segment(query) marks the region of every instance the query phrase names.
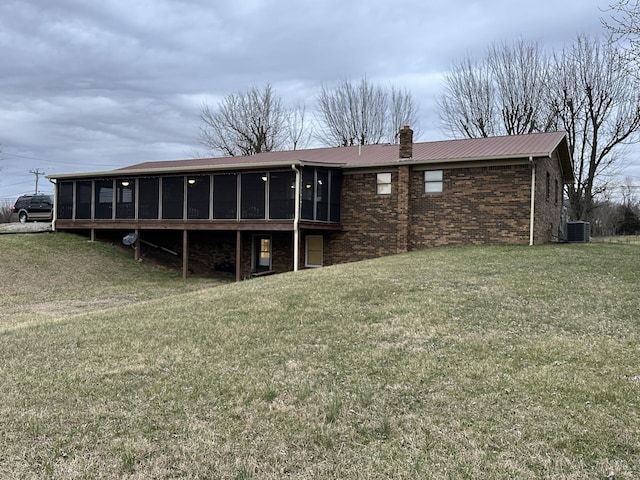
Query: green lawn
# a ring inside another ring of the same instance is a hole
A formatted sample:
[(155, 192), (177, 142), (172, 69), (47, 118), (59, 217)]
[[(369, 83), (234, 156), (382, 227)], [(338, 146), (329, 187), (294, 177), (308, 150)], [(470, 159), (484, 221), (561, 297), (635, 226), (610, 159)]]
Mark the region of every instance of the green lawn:
[(640, 245), (608, 243), (511, 247), (505, 246), (441, 248), (358, 263), (211, 286), (211, 279), (180, 279), (180, 274), (133, 262), (128, 251), (62, 234), (0, 236), (0, 478), (215, 478), (248, 479), (313, 478), (625, 479), (640, 478)]

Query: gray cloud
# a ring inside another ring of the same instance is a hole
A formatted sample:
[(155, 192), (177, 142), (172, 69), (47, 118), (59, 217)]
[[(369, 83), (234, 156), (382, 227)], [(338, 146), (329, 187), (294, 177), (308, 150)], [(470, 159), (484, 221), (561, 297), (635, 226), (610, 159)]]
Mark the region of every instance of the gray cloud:
[(135, 0), (104, 0), (98, 3), (81, 0), (9, 0), (0, 4), (0, 141), (4, 152), (0, 161), (0, 198), (11, 198), (32, 189), (34, 176), (28, 170), (36, 168), (52, 173), (109, 169), (146, 160), (188, 158), (202, 149), (198, 143), (199, 111), (204, 101), (214, 104), (225, 95), (268, 82), (288, 101), (311, 103), (321, 84), (365, 76), (374, 81), (406, 86), (421, 104), (421, 140), (440, 139), (434, 102), (441, 89), (441, 75), (461, 56), (482, 54), (490, 44), (520, 38), (536, 40), (554, 49), (572, 40), (577, 32), (601, 32), (600, 18), (609, 1), (586, 2), (582, 0), (526, 2), (499, 0), (447, 2), (406, 1), (399, 4), (377, 0), (350, 2), (333, 0), (307, 3), (281, 0), (236, 2)]

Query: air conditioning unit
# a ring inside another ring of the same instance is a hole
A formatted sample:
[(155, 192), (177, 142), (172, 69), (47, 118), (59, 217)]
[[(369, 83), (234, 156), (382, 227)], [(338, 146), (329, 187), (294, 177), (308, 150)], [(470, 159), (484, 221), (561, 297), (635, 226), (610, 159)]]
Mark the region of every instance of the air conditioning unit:
[(567, 241), (571, 243), (585, 243), (590, 241), (590, 223), (582, 221), (569, 221), (566, 226), (567, 226), (566, 233), (567, 231)]

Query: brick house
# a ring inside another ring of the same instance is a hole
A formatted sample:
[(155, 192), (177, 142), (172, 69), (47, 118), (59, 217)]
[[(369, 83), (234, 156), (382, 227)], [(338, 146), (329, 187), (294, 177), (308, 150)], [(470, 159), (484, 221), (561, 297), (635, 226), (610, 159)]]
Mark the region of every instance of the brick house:
[(237, 281), (251, 274), (287, 271), (360, 260), (436, 246), (456, 244), (536, 244), (558, 240), (561, 227), (563, 184), (573, 181), (572, 164), (565, 133), (557, 132), (514, 136), (413, 143), (413, 131), (407, 126), (400, 131), (400, 145), (371, 145), (263, 153), (248, 157), (227, 157), (141, 163), (107, 172), (56, 175), (49, 177), (55, 186), (54, 229), (87, 232), (93, 240), (97, 235), (119, 236), (134, 232), (136, 258), (157, 247), (181, 257), (184, 277), (188, 274), (190, 263), (210, 268), (224, 268), (234, 271)]

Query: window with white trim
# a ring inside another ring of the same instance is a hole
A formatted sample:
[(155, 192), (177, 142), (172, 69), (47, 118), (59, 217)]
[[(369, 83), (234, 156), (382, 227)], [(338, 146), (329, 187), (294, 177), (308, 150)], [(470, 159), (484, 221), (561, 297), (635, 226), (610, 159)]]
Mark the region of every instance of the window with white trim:
[(443, 170), (430, 170), (428, 171), (424, 171), (424, 193), (442, 193), (443, 189)]
[(387, 195), (391, 194), (391, 190), (392, 174), (390, 173), (377, 173), (376, 182), (376, 190), (377, 194), (382, 195)]
[(272, 244), (270, 235), (253, 235), (253, 248), (252, 269), (254, 272), (258, 272), (271, 270), (272, 266)]

